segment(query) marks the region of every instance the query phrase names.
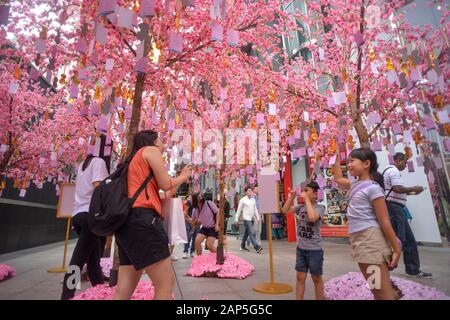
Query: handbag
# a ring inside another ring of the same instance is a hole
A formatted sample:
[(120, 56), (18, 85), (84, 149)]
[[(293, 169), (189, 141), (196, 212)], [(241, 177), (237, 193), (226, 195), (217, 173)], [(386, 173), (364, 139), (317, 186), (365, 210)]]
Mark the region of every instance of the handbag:
[(188, 243), (188, 240), (185, 223), (182, 200), (181, 198), (173, 198), (171, 197), (167, 199), (163, 199), (162, 204), (162, 213), (164, 217), (164, 228), (168, 236), (170, 245), (174, 245)]

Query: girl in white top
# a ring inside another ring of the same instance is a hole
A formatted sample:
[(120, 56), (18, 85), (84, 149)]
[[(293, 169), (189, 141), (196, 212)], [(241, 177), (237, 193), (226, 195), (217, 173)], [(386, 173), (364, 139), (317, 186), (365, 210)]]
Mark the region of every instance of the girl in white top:
[(376, 300), (393, 300), (399, 298), (390, 281), (389, 270), (397, 266), (401, 253), (401, 248), (391, 224), (384, 196), (382, 175), (377, 172), (378, 166), (376, 153), (366, 147), (352, 150), (349, 156), (348, 170), (350, 175), (358, 178), (353, 182), (343, 177), (340, 160), (339, 150), (337, 150), (334, 171), (334, 176), (336, 183), (345, 189), (350, 190), (347, 216), (349, 220), (349, 231), (353, 257), (356, 261)]
[[(80, 273), (86, 263), (87, 265), (87, 273), (92, 286), (98, 285), (103, 283), (103, 275), (100, 263), (101, 254), (100, 249), (99, 237), (91, 232), (88, 227), (88, 212), (90, 203), (94, 189), (108, 176), (108, 173), (105, 161), (100, 158), (88, 155), (84, 162), (79, 166), (76, 182), (75, 198), (72, 223), (75, 230), (79, 237), (72, 256), (69, 266), (75, 266), (79, 268)], [(61, 300), (73, 299), (75, 292), (75, 287), (69, 277), (72, 276), (73, 270), (68, 269), (63, 282), (63, 288)], [(69, 283), (73, 285), (69, 288)]]

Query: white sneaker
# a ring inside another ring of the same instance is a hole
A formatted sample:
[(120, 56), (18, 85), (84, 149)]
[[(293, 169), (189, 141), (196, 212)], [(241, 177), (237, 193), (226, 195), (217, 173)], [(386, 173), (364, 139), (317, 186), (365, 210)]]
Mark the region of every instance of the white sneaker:
[(188, 257), (188, 253), (184, 252), (182, 258), (185, 259)]
[(177, 261), (178, 259), (178, 257), (174, 254), (172, 254), (171, 257), (172, 261)]
[(191, 258), (194, 258), (195, 256), (194, 252), (191, 252), (190, 255)]

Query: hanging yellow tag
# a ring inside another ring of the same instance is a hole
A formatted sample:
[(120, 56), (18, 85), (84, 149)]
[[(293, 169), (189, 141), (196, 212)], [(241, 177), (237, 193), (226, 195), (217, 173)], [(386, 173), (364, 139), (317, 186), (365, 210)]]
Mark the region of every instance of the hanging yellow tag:
[(59, 82), (61, 85), (65, 85), (66, 83), (66, 75), (64, 74), (62, 74), (60, 79)]
[(43, 28), (42, 26), (42, 29), (39, 34), (40, 39), (45, 39), (43, 40), (47, 39), (47, 33), (48, 29), (44, 26)]
[(372, 48), (370, 48), (369, 53), (369, 59), (372, 63), (375, 59), (375, 50)]
[(317, 141), (318, 140), (318, 136), (317, 131), (315, 127), (314, 126), (311, 130), (311, 136), (310, 136), (313, 141)]
[(122, 98), (126, 99), (128, 95), (128, 92), (126, 88), (123, 88), (122, 93)]
[(101, 91), (100, 86), (97, 85), (95, 89), (94, 99), (99, 100), (101, 97)]
[(402, 63), (400, 67), (400, 71), (404, 73), (407, 78), (409, 77), (409, 71), (408, 64), (406, 63)]
[(21, 77), (21, 70), (19, 65), (15, 65), (14, 69), (13, 76), (15, 80), (19, 80)]
[(345, 66), (342, 70), (342, 80), (344, 83), (347, 79), (347, 76), (346, 69)]
[(386, 66), (387, 70), (389, 70), (390, 71), (395, 69), (394, 65), (391, 58), (389, 57), (387, 57), (386, 60)]

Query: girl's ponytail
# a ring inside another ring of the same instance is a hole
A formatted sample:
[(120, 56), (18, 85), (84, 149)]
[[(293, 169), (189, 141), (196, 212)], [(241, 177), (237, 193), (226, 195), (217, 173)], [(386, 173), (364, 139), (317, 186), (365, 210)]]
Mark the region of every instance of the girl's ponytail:
[(370, 172), (371, 178), (372, 180), (376, 182), (384, 189), (384, 180), (383, 175), (376, 170), (372, 172)]

